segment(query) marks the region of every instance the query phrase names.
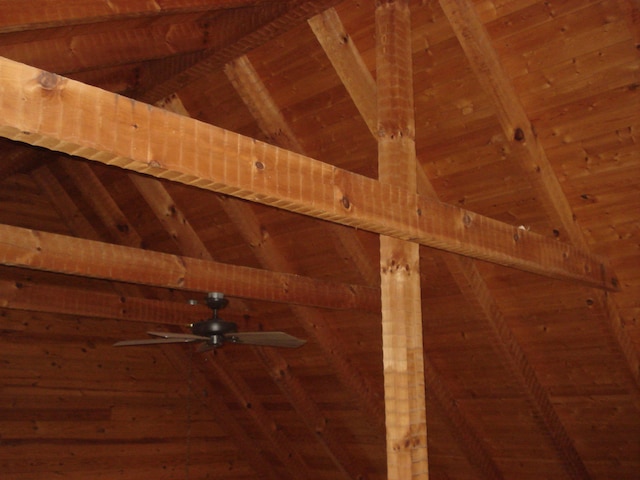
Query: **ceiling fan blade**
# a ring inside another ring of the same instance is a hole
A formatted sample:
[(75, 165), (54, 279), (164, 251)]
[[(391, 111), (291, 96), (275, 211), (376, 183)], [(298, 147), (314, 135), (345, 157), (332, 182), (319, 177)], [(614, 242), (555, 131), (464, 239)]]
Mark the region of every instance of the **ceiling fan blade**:
[(306, 341), (283, 332), (239, 332), (227, 335), (227, 340), (231, 343), (265, 346), (296, 348), (301, 346), (306, 343)]
[(203, 341), (207, 340), (207, 337), (200, 336), (191, 334), (178, 333), (166, 332), (160, 332), (150, 331), (146, 333), (153, 336), (161, 337), (167, 339), (179, 339), (197, 341)]
[(198, 341), (206, 341), (206, 338), (193, 336), (196, 338), (164, 338), (152, 339), (130, 340), (121, 341), (114, 344), (113, 346), (129, 346), (146, 345), (159, 344), (182, 343), (190, 343)]

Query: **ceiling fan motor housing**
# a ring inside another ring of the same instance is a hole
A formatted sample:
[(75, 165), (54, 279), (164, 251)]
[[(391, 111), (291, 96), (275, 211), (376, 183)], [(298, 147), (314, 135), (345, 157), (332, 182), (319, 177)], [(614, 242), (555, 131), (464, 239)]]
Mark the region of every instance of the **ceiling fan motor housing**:
[(233, 322), (229, 322), (218, 319), (209, 319), (211, 320), (202, 321), (192, 324), (191, 329), (193, 334), (201, 336), (210, 337), (214, 335), (223, 335), (237, 332), (237, 324)]

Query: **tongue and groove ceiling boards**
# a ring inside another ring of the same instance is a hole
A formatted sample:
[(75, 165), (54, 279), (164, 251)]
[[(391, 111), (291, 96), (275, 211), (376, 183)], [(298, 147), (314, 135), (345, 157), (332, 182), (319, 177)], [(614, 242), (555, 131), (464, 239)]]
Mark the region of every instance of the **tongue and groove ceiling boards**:
[[(0, 343), (0, 467), (3, 477), (17, 480), (61, 475), (67, 478), (372, 479), (635, 479), (640, 471), (640, 151), (640, 9), (634, 0), (267, 1), (263, 0), (42, 1), (29, 4), (0, 0)], [(223, 291), (231, 302), (220, 315), (243, 331), (283, 331), (308, 341), (299, 349), (228, 345), (204, 355), (183, 344), (112, 349), (117, 340), (143, 337), (146, 331), (188, 332), (188, 325), (212, 314), (200, 301), (211, 291)]]

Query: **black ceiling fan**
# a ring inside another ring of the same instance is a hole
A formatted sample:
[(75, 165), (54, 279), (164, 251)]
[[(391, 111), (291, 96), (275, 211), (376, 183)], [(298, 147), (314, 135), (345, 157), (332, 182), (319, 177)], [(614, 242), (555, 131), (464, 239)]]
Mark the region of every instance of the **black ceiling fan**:
[(191, 324), (192, 334), (186, 334), (166, 332), (146, 332), (150, 335), (159, 338), (121, 341), (114, 344), (114, 346), (133, 346), (157, 344), (202, 342), (198, 351), (203, 352), (217, 348), (227, 343), (250, 345), (295, 348), (299, 347), (307, 342), (283, 332), (237, 332), (237, 323), (225, 321), (218, 317), (218, 311), (226, 307), (228, 301), (221, 292), (210, 292), (206, 298), (206, 303), (213, 312), (212, 318)]

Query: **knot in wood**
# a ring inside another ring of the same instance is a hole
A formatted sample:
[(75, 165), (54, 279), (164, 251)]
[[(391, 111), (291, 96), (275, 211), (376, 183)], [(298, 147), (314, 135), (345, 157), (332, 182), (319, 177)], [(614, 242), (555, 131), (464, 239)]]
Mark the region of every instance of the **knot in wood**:
[(43, 71), (38, 75), (37, 81), (41, 87), (46, 90), (53, 90), (57, 88), (61, 82), (61, 77), (60, 77), (54, 73)]

